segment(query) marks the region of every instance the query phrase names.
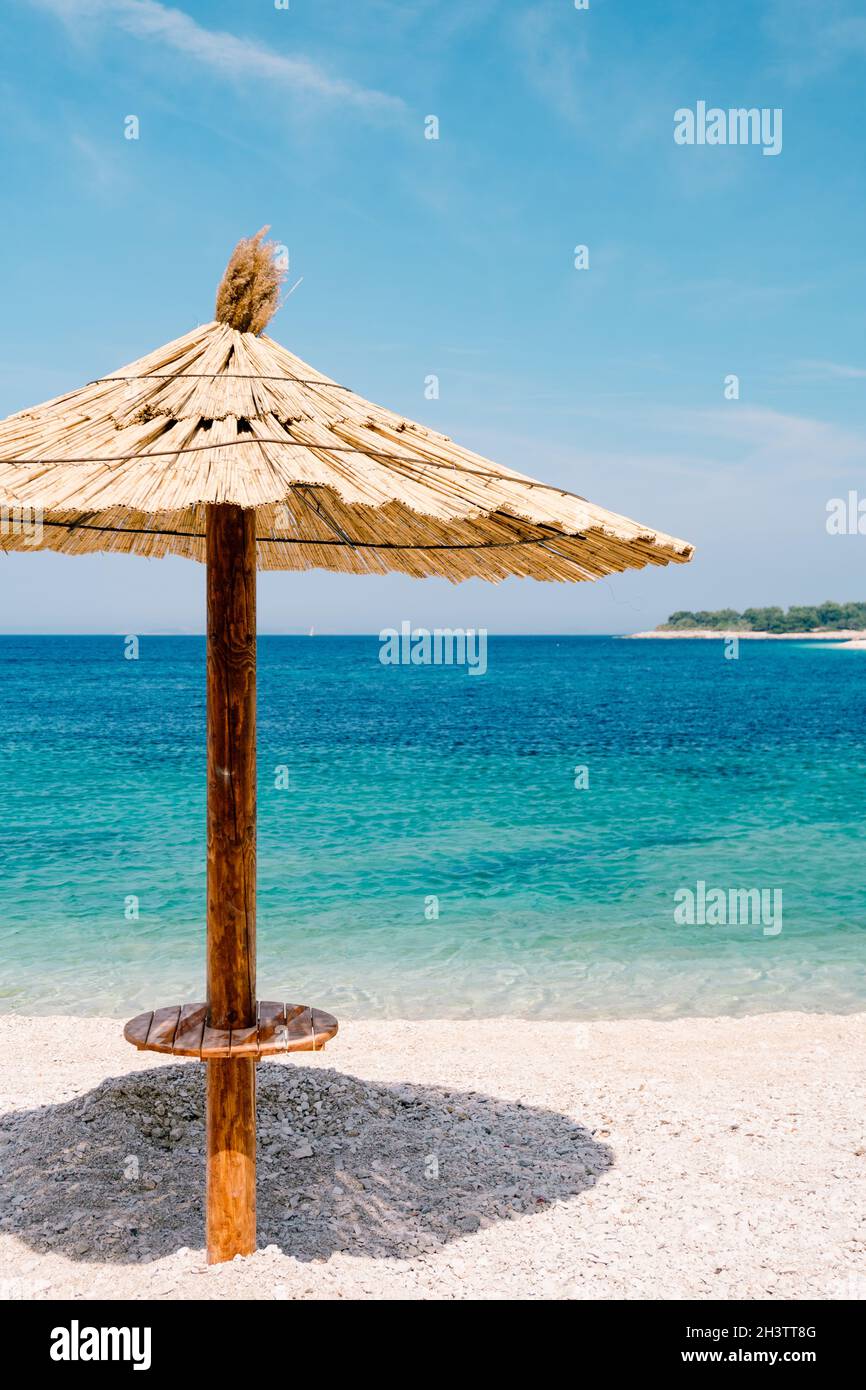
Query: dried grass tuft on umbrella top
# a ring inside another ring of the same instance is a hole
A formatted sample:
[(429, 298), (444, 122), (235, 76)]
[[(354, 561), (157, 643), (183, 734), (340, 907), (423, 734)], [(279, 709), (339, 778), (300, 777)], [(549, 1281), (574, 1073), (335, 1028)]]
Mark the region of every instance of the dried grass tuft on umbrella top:
[[(44, 546), (63, 552), (120, 551), (155, 557), (172, 554), (205, 561), (205, 506), (222, 502), (255, 509), (258, 568), (381, 574), (391, 570), (458, 581), (474, 576), (495, 581), (513, 575), (545, 580), (588, 580), (632, 568), (688, 561), (691, 545), (463, 449), (446, 436), (364, 399), (303, 362), (262, 332), (278, 303), (281, 278), (263, 229), (236, 247), (218, 291), (216, 320), (75, 391), (0, 421), (0, 503), (38, 507), (44, 518)], [(25, 548), (28, 539), (7, 527), (0, 548)]]
[(279, 292), (285, 273), (277, 264), (274, 243), (264, 240), (269, 227), (265, 226), (251, 238), (241, 240), (233, 252), (217, 292), (215, 319), (242, 333), (261, 334), (279, 306)]

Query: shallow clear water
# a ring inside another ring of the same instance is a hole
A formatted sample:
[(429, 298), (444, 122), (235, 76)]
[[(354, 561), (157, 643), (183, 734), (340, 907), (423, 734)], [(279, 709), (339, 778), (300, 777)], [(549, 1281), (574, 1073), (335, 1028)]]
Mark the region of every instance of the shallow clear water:
[[(259, 996), (313, 1001), (344, 1016), (662, 1017), (791, 1009), (848, 1010), (866, 1008), (866, 905), (862, 863), (866, 768), (866, 655), (806, 644), (742, 641), (738, 661), (724, 660), (721, 641), (631, 642), (608, 638), (490, 638), (488, 674), (477, 678), (458, 668), (383, 667), (376, 638), (264, 638), (259, 643)], [(142, 638), (139, 661), (125, 661), (122, 638), (0, 638), (0, 950), (0, 1010), (120, 1013), (202, 996), (204, 956), (204, 642), (196, 638)], [(773, 936), (758, 925), (677, 925), (673, 895), (700, 880), (709, 887), (782, 889), (782, 930)], [(589, 767), (589, 789), (574, 788), (575, 765)], [(289, 767), (289, 789), (275, 787), (276, 768)], [(138, 920), (126, 919), (128, 898), (138, 898)]]

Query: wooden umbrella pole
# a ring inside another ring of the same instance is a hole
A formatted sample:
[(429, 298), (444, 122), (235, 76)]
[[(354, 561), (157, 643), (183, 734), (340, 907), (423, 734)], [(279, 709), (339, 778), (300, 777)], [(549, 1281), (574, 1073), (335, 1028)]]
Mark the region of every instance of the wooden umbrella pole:
[[(226, 1032), (256, 1024), (256, 566), (255, 511), (225, 504), (207, 506), (207, 995), (209, 1027)], [(208, 1263), (218, 1263), (256, 1250), (255, 1184), (255, 1059), (214, 1058), (207, 1061), (207, 1163), (206, 1230)]]

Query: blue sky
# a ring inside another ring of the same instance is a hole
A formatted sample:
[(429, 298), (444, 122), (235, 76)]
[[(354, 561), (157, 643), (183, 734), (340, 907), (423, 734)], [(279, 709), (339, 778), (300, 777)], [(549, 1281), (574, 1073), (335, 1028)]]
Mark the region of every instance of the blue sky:
[[(664, 5), (595, 0), (582, 12), (569, 0), (296, 0), (160, 4), (153, 0), (6, 0), (0, 12), (0, 130), (3, 170), (0, 414), (10, 413), (103, 374), (212, 317), (214, 292), (234, 241), (266, 223), (290, 251), (293, 292), (271, 325), (272, 336), (334, 378), (493, 457), (693, 542), (699, 550), (691, 566), (629, 574), (594, 585), (463, 584), (311, 574), (261, 576), (260, 617), (263, 630), (371, 631), (401, 622), (482, 624), (492, 631), (626, 631), (655, 624), (673, 609), (866, 598), (862, 537), (825, 534), (826, 500), (863, 486), (866, 239), (863, 109), (866, 15), (856, 0), (674, 0)], [(185, 561), (33, 554), (0, 558), (0, 631), (201, 631), (204, 573)], [(783, 150), (772, 159), (753, 146), (680, 146), (673, 141), (674, 112), (703, 100), (718, 107), (782, 108)], [(740, 400), (724, 399), (724, 378), (740, 377)], [(589, 246), (589, 270), (574, 270), (576, 244)], [(424, 399), (425, 377), (440, 376), (440, 399)], [(440, 140), (424, 139), (425, 116), (439, 117)], [(124, 139), (124, 117), (139, 117), (140, 139)]]

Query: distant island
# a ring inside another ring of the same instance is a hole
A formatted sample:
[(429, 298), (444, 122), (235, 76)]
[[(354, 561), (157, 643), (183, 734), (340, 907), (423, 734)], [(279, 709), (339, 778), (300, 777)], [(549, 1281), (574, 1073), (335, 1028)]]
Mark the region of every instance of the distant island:
[(838, 603), (829, 600), (817, 606), (790, 606), (786, 611), (780, 607), (748, 608), (741, 613), (733, 609), (688, 611), (682, 610), (675, 612), (654, 630), (632, 634), (636, 638), (690, 637), (701, 638), (740, 636), (750, 638), (810, 638), (836, 640), (845, 645), (862, 649), (866, 646), (866, 602)]
[(675, 612), (663, 623), (658, 626), (657, 631), (702, 630), (741, 632), (761, 632), (776, 635), (852, 630), (866, 630), (866, 602), (854, 602), (840, 603), (827, 601), (817, 606), (791, 606), (786, 611), (779, 607), (749, 608), (740, 613), (732, 609), (693, 612), (685, 610)]

